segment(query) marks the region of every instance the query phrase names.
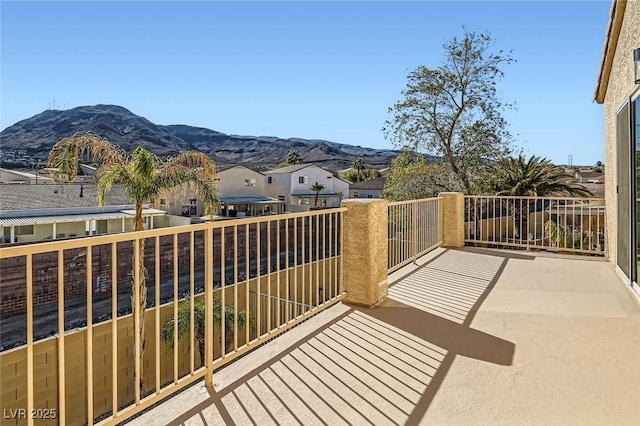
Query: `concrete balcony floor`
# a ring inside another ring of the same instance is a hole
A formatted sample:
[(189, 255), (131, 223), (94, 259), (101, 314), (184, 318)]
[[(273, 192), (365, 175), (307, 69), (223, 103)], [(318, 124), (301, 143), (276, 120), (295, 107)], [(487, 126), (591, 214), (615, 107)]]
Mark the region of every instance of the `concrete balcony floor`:
[(215, 374), (215, 390), (210, 392), (199, 383), (138, 417), (130, 423), (142, 425), (186, 424), (190, 425), (235, 424), (427, 424), (444, 425), (489, 424), (519, 425), (526, 424), (599, 425), (640, 424), (640, 304), (617, 276), (608, 262), (595, 258), (469, 248), (457, 250), (438, 249), (389, 277), (392, 284), (387, 301), (372, 309), (340, 304), (322, 313)]

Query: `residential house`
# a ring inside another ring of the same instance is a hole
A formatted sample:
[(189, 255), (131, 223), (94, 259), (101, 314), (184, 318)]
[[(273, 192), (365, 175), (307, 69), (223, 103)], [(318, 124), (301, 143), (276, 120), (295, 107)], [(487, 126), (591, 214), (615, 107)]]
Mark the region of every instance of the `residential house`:
[(314, 164), (297, 164), (265, 172), (267, 179), (265, 187), (265, 195), (285, 202), (288, 206), (288, 211), (307, 210), (315, 204), (316, 193), (310, 189), (316, 181), (326, 187), (318, 193), (318, 207), (339, 207), (342, 199), (347, 197), (349, 192), (349, 183), (335, 176), (330, 172)]
[(258, 216), (268, 214), (277, 214), (285, 212), (285, 202), (265, 195), (266, 176), (243, 165), (235, 165), (225, 168), (221, 168), (218, 173), (218, 187), (220, 194), (220, 215), (230, 217)]
[(383, 196), (384, 187), (386, 180), (386, 176), (382, 176), (375, 179), (354, 183), (349, 186), (349, 198), (382, 198)]
[(622, 278), (640, 293), (638, 285), (638, 262), (640, 253), (639, 222), (640, 207), (637, 202), (640, 198), (640, 134), (638, 130), (640, 121), (640, 1), (613, 0), (611, 7), (609, 19), (594, 99), (598, 103), (604, 105), (605, 138), (605, 186), (608, 240), (607, 255)]
[[(127, 232), (133, 230), (135, 213), (135, 206), (127, 197), (122, 187), (116, 184), (106, 195), (104, 208), (98, 206), (96, 185), (60, 184), (38, 185), (26, 185), (14, 184), (0, 186), (0, 234), (3, 238), (1, 243), (11, 243), (36, 242), (93, 235)], [(149, 229), (189, 224), (181, 218), (169, 217), (165, 212), (144, 206), (143, 213), (145, 220), (145, 228)]]

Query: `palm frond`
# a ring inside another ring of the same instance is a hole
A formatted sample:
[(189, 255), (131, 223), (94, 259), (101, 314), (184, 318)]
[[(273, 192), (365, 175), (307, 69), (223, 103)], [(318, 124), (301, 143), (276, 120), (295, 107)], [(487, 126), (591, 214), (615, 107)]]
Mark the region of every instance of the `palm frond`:
[(83, 133), (77, 133), (61, 140), (54, 145), (49, 154), (48, 162), (50, 167), (58, 168), (59, 173), (63, 173), (68, 175), (70, 181), (76, 177), (78, 164), (80, 160), (84, 158), (88, 161), (93, 162), (97, 162), (100, 166), (108, 164), (126, 163), (127, 156), (126, 151), (111, 143), (106, 139), (101, 137), (93, 132), (85, 132)]

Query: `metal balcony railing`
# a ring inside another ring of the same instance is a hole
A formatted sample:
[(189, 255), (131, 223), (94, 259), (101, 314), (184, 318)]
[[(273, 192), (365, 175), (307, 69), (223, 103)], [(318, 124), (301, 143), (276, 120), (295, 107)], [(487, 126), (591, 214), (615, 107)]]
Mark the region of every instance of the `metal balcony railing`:
[(436, 197), (426, 199), (392, 202), (388, 203), (388, 271), (391, 272), (398, 269), (437, 247), (442, 243), (442, 198)]
[[(124, 420), (203, 377), (210, 385), (215, 370), (343, 298), (342, 275), (343, 208), (243, 219), (3, 248), (0, 252), (0, 281), (3, 291), (0, 314), (0, 358), (3, 410), (26, 409), (25, 424), (34, 424), (36, 409), (48, 409), (48, 415), (56, 424), (114, 424)], [(132, 309), (132, 302), (146, 299), (146, 309)], [(144, 259), (144, 270), (132, 267)]]
[(465, 244), (470, 245), (522, 248), (537, 250), (598, 255), (603, 255), (605, 248), (605, 206), (603, 198), (532, 197), (488, 196), (465, 196)]

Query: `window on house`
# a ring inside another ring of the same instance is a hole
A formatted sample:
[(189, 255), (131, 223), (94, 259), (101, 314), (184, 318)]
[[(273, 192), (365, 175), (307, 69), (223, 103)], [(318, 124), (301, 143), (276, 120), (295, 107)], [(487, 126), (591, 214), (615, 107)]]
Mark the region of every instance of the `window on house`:
[(299, 176), (298, 180), (299, 184), (304, 184), (305, 182), (305, 177), (303, 176)]
[(371, 194), (369, 194), (368, 196), (367, 194), (367, 198), (373, 198)]
[(272, 184), (272, 177), (270, 176), (268, 177), (267, 178), (267, 182), (268, 184)]
[(166, 199), (162, 199), (161, 197), (160, 201), (160, 205), (162, 206), (166, 205)]
[(248, 186), (250, 187), (255, 185), (256, 181), (255, 179), (245, 179), (244, 182), (244, 186)]
[(356, 198), (360, 197), (359, 196), (359, 193), (356, 191), (353, 192), (353, 197)]
[(279, 195), (278, 198), (279, 201), (285, 201), (285, 196), (283, 195)]

